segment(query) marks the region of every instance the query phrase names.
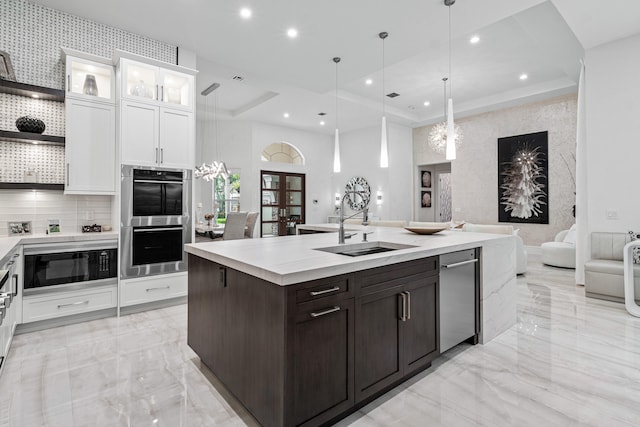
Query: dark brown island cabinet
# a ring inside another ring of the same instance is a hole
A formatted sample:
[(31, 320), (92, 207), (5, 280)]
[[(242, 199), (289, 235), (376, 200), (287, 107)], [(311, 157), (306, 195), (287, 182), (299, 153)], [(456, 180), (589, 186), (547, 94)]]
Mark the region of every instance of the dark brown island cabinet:
[(427, 258), (286, 286), (278, 285), (191, 254), (189, 254), (188, 343), (202, 361), (263, 426), (313, 426), (329, 424), (344, 417), (413, 375), (429, 367), (433, 359), (439, 355), (438, 257)]

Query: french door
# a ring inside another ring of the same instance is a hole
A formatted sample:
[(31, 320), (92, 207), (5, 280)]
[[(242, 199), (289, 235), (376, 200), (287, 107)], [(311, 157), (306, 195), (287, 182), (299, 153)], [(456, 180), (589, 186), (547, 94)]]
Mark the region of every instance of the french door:
[(261, 237), (270, 237), (296, 234), (296, 224), (305, 223), (305, 175), (301, 174), (267, 171), (261, 171)]

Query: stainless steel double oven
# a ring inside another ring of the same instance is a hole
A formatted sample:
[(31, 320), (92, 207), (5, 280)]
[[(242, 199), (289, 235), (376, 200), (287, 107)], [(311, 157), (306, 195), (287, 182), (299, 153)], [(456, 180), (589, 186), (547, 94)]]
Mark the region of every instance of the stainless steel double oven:
[(151, 168), (123, 165), (121, 179), (121, 249), (120, 278), (125, 279), (186, 271), (187, 265), (184, 244), (191, 242), (191, 229), (192, 225), (191, 210), (191, 170), (186, 170)]

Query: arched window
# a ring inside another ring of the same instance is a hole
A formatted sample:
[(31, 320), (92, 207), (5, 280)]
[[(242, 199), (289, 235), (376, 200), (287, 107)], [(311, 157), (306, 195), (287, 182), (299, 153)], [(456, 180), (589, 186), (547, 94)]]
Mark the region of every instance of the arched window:
[(305, 162), (303, 154), (294, 146), (286, 142), (279, 142), (271, 144), (264, 149), (261, 155), (261, 160), (265, 162), (288, 163), (286, 164), (304, 165)]

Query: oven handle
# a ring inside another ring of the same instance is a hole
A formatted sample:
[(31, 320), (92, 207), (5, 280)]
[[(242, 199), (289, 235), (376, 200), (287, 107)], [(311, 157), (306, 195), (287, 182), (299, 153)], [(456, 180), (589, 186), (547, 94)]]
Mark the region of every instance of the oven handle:
[(184, 183), (182, 181), (162, 180), (150, 180), (134, 179), (133, 182), (136, 183), (142, 183), (161, 184), (168, 184), (166, 183), (177, 184), (181, 185)]
[(181, 226), (177, 226), (175, 227), (152, 228), (146, 228), (134, 229), (133, 231), (134, 233), (145, 232), (166, 231), (182, 230), (184, 228)]

